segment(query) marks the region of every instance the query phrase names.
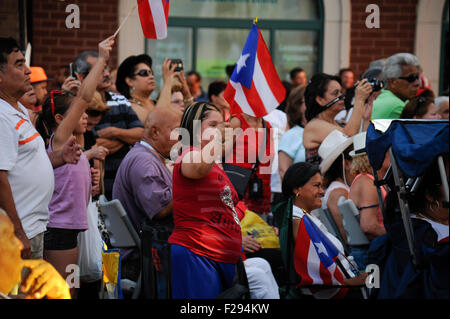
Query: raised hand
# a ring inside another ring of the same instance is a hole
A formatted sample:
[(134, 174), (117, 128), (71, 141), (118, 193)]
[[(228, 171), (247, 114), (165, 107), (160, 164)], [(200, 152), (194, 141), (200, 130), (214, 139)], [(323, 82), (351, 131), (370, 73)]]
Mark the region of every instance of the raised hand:
[(108, 61), (110, 57), (110, 54), (115, 43), (115, 37), (113, 36), (111, 36), (99, 43), (98, 47), (99, 51), (99, 58), (101, 58), (105, 60), (106, 61)]

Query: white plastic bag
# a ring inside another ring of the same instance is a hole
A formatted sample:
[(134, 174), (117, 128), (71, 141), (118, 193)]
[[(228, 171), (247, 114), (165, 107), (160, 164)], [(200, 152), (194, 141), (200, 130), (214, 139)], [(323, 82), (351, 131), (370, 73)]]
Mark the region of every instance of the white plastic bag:
[(80, 233), (78, 237), (78, 263), (80, 270), (80, 280), (83, 282), (93, 282), (102, 279), (102, 257), (101, 250), (102, 252), (103, 241), (98, 228), (98, 210), (96, 202), (92, 202), (91, 198), (87, 210), (88, 230)]

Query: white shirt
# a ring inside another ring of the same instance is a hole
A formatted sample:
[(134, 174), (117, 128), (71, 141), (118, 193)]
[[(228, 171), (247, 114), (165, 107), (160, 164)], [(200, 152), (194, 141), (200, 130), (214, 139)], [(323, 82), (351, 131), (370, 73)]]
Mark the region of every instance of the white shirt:
[(447, 237), (449, 237), (449, 226), (434, 221), (428, 218), (422, 217), (418, 217), (417, 215), (413, 214), (411, 214), (411, 217), (414, 218), (426, 221), (426, 222), (430, 223), (433, 229), (436, 233), (438, 237), (437, 240), (438, 242)]
[(287, 117), (284, 112), (277, 109), (275, 109), (270, 113), (262, 118), (270, 123), (273, 128), (273, 132), (274, 140), (273, 138), (274, 146), (274, 156), (272, 165), (271, 186), (271, 192), (281, 193), (281, 179), (279, 174), (278, 165), (278, 144), (281, 138), (286, 131), (287, 121)]
[(16, 209), (26, 235), (30, 239), (45, 231), (49, 215), (48, 206), (52, 196), (54, 188), (54, 176), (52, 166), (45, 149), (45, 145), (43, 140), (32, 124), (26, 108), (18, 102), (18, 104), (23, 113), (19, 112), (4, 100), (0, 98), (0, 170), (8, 171), (8, 179), (11, 189)]

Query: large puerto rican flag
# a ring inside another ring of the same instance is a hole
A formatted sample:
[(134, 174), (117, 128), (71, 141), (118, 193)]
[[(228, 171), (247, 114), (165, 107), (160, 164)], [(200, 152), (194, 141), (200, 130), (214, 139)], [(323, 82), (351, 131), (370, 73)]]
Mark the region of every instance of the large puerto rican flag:
[(146, 38), (157, 39), (163, 39), (167, 37), (168, 20), (169, 10), (169, 0), (138, 0), (138, 8), (140, 20), (143, 32)]
[(246, 42), (241, 55), (238, 60), (236, 66), (224, 93), (225, 99), (230, 103), (230, 114), (243, 113), (257, 117), (262, 117), (266, 115), (276, 108), (285, 98), (286, 91), (279, 78), (271, 58), (270, 54), (259, 29), (254, 22)]
[[(301, 279), (298, 287), (315, 285), (322, 286), (339, 286), (343, 285), (344, 275), (336, 263), (339, 256), (340, 252), (330, 240), (307, 215), (303, 212), (297, 235), (296, 243), (294, 251), (294, 263), (295, 269)], [(311, 288), (310, 290), (313, 296), (320, 299), (337, 298), (342, 298), (347, 293), (348, 289), (337, 288), (325, 289), (319, 289)]]

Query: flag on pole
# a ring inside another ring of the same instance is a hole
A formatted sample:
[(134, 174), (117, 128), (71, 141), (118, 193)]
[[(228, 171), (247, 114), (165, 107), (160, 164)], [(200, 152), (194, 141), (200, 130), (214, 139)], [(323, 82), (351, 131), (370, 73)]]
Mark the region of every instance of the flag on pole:
[(276, 108), (285, 98), (286, 91), (279, 78), (271, 58), (270, 54), (259, 29), (254, 22), (246, 42), (241, 55), (238, 60), (235, 68), (224, 93), (225, 99), (229, 102), (231, 114), (242, 113), (257, 117), (262, 117), (266, 115)]
[(169, 8), (169, 0), (138, 0), (138, 6), (139, 16), (143, 32), (146, 38), (157, 39), (163, 39), (167, 37), (168, 20)]
[[(343, 285), (344, 275), (336, 263), (340, 252), (330, 240), (307, 215), (303, 212), (301, 219), (297, 235), (296, 243), (294, 251), (294, 263), (295, 269), (301, 278), (299, 287), (315, 285), (322, 286), (338, 286)], [(317, 298), (339, 298), (346, 294), (348, 289), (335, 288), (327, 289), (317, 289), (311, 288), (311, 293)]]

